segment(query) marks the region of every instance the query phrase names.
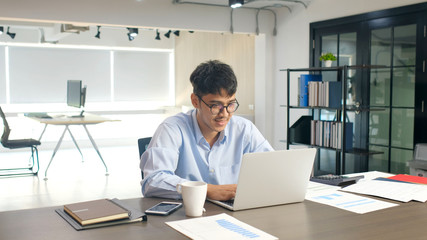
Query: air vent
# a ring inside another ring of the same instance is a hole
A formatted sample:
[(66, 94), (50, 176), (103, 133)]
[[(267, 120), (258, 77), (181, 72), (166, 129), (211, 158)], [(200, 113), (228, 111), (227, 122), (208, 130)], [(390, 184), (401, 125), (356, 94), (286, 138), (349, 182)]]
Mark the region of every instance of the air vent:
[(75, 33), (79, 34), (82, 30), (82, 32), (87, 31), (89, 30), (89, 26), (77, 26), (70, 24), (61, 24), (61, 32)]

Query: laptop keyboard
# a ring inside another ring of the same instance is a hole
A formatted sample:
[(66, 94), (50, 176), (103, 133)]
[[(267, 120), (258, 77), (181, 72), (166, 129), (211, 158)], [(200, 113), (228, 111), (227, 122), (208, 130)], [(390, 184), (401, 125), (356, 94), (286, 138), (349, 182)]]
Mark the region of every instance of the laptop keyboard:
[(234, 203), (234, 199), (230, 199), (232, 200), (222, 201), (221, 202), (231, 207), (233, 207)]

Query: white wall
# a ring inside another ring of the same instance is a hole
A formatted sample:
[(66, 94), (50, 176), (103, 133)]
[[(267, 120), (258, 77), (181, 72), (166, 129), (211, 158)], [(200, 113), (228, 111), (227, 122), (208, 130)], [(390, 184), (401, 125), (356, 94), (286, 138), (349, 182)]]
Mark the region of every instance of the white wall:
[[(255, 85), (255, 122), (262, 132), (276, 149), (284, 148), (284, 144), (278, 142), (285, 139), (285, 109), (277, 107), (285, 102), (286, 93), (285, 80), (285, 74), (278, 70), (291, 67), (307, 67), (309, 60), (309, 23), (317, 21), (417, 3), (425, 1), (419, 0), (313, 0), (306, 10), (302, 5), (293, 6), (291, 14), (286, 8), (278, 9), (278, 33), (277, 37), (272, 37), (273, 21), (272, 14), (267, 11), (262, 11), (259, 17), (261, 34), (265, 34), (258, 42), (255, 56), (260, 56), (266, 61), (257, 61)], [(221, 7), (212, 7), (184, 4), (173, 5), (171, 0), (76, 0), (72, 1), (54, 0), (40, 0), (36, 1), (28, 0), (2, 0), (0, 18), (10, 18), (51, 21), (58, 22), (83, 22), (95, 25), (107, 25), (149, 27), (226, 32), (230, 30), (230, 9)], [(234, 32), (251, 33), (255, 32), (255, 10), (247, 9), (239, 9), (234, 12)]]
[[(115, 26), (160, 28), (186, 30), (225, 32), (230, 32), (230, 8), (224, 7), (214, 7), (184, 4), (173, 4), (171, 0), (143, 0), (139, 1), (133, 0), (120, 1), (114, 0), (96, 0), (86, 1), (82, 0), (68, 1), (47, 0), (37, 1), (23, 0), (18, 3), (13, 0), (2, 0), (2, 13), (0, 13), (0, 19), (35, 20), (43, 22), (84, 23), (91, 25), (110, 25)], [(255, 123), (271, 143), (273, 138), (271, 124), (266, 124), (266, 119), (272, 119), (272, 106), (266, 108), (266, 94), (271, 98), (271, 94), (267, 94), (265, 90), (267, 84), (272, 85), (272, 76), (274, 69), (272, 62), (273, 44), (269, 44), (271, 41), (274, 21), (272, 13), (268, 11), (261, 11), (259, 15), (259, 29), (266, 45), (260, 46), (262, 54), (265, 55), (266, 61), (258, 61), (255, 70), (256, 74), (255, 105)], [(233, 11), (233, 28), (235, 33), (254, 33), (256, 28), (256, 9), (238, 9)], [(257, 114), (257, 109), (265, 111), (265, 114)]]

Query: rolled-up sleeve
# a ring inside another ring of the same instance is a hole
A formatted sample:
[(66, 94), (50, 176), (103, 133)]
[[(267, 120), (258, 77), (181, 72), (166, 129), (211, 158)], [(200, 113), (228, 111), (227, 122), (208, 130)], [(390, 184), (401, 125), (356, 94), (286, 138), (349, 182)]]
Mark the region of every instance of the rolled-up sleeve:
[(176, 185), (187, 180), (181, 178), (175, 174), (178, 163), (179, 155), (179, 149), (182, 141), (178, 130), (167, 124), (162, 124), (156, 131), (147, 149), (141, 157), (140, 167), (144, 174), (144, 178), (142, 181), (142, 191), (143, 195), (148, 197), (153, 196), (177, 199), (181, 197), (176, 191)]

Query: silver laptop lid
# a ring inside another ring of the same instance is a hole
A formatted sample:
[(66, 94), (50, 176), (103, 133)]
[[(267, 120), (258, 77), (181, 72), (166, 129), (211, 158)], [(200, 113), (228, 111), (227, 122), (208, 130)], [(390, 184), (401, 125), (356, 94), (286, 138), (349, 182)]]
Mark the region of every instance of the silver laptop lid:
[(289, 203), (300, 202), (304, 200), (308, 183), (312, 169), (317, 149), (313, 148), (308, 148), (304, 149), (296, 149), (244, 154), (238, 180), (238, 185), (234, 202), (234, 210), (238, 210), (276, 205)]

